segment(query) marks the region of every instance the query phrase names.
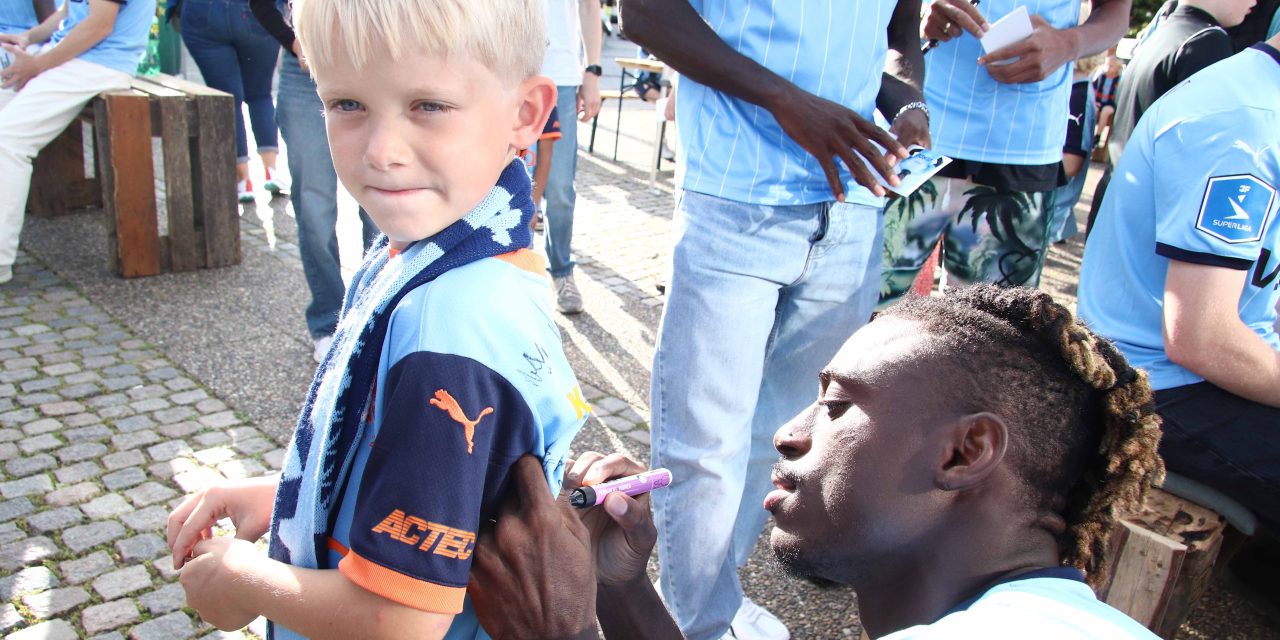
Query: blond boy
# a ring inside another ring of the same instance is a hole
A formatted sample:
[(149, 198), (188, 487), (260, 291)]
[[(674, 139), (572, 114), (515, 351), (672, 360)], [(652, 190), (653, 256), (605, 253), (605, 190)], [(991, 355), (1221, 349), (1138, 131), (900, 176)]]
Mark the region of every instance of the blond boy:
[[(463, 601), (477, 528), (493, 516), (515, 459), (528, 452), (540, 457), (550, 485), (557, 486), (570, 442), (588, 411), (567, 363), (548, 307), (545, 268), (527, 249), (532, 203), (528, 176), (514, 154), (536, 142), (556, 98), (553, 82), (538, 75), (544, 35), (542, 8), (537, 0), (294, 0), (294, 24), (326, 111), (328, 135), (338, 176), (384, 233), (352, 282), (333, 346), (316, 374), (280, 476), (225, 484), (192, 495), (169, 516), (169, 540), (189, 604), (219, 629), (238, 629), (261, 615), (271, 620), (274, 637), (395, 638), (472, 638), (482, 633)], [(237, 537), (210, 537), (213, 523), (229, 516)], [(270, 531), (268, 555), (250, 543)]]

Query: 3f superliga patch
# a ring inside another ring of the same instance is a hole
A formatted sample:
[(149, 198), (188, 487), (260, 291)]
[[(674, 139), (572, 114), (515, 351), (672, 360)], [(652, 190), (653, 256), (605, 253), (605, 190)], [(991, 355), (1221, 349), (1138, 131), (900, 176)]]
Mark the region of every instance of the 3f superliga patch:
[(1275, 188), (1257, 177), (1245, 175), (1218, 176), (1210, 178), (1206, 188), (1196, 226), (1197, 230), (1230, 244), (1255, 242), (1261, 239), (1269, 221), (1276, 194)]

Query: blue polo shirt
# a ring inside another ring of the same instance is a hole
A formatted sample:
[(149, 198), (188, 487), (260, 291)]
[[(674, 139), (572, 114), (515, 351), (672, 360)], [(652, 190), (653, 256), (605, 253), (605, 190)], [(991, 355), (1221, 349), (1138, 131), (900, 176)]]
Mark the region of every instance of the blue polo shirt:
[[(149, 32), (156, 13), (156, 0), (109, 0), (120, 5), (112, 31), (108, 36), (80, 55), (80, 59), (133, 75), (145, 52)], [(71, 30), (89, 15), (89, 0), (67, 0), (68, 14), (50, 40), (55, 45), (62, 41)], [(12, 3), (18, 0), (5, 0)]]
[[(693, 7), (728, 46), (811, 93), (845, 106), (870, 121), (872, 117), (888, 49), (886, 29), (897, 0), (803, 0), (781, 3), (770, 0), (690, 0)], [(740, 202), (769, 205), (802, 205), (835, 200), (819, 162), (784, 133), (773, 116), (764, 109), (715, 90), (686, 77), (680, 81), (677, 117), (685, 157), (678, 169), (677, 183), (687, 190)], [(884, 201), (858, 185), (838, 160), (847, 201), (879, 206)]]
[[(1005, 84), (997, 81), (976, 61), (984, 52), (978, 39), (966, 32), (961, 36), (940, 44), (926, 55), (925, 96), (931, 112), (931, 133), (934, 151), (953, 158), (997, 164), (1042, 165), (1060, 162), (1067, 124), (1072, 68), (1070, 61), (1041, 81), (1025, 84)], [(1024, 4), (1032, 15), (1039, 15), (1056, 28), (1063, 29), (1074, 27), (1079, 23), (1079, 0), (985, 0), (978, 9), (992, 23)]]
[(1262, 44), (1201, 70), (1156, 101), (1141, 118), (1114, 173), (1086, 247), (1079, 286), (1079, 315), (1101, 334), (1112, 339), (1133, 365), (1147, 369), (1153, 388), (1160, 390), (1201, 382), (1202, 378), (1169, 360), (1164, 351), (1162, 302), (1170, 259), (1249, 272), (1237, 308), (1242, 321), (1277, 350), (1280, 342), (1274, 329), (1280, 285), (1280, 225), (1276, 225), (1280, 183), (1280, 52)]
[(37, 17), (34, 10), (33, 3), (29, 0), (4, 0), (0, 5), (0, 33), (22, 33), (37, 25)]

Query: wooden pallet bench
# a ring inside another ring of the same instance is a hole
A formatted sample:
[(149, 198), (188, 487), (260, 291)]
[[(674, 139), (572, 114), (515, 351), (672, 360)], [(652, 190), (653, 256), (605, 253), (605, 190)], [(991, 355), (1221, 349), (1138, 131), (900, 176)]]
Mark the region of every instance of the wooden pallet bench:
[[(171, 76), (136, 77), (130, 90), (102, 93), (85, 108), (80, 117), (36, 158), (28, 207), (35, 216), (57, 216), (78, 208), (101, 207), (106, 218), (109, 268), (126, 278), (228, 266), (240, 263), (239, 208), (236, 200), (234, 100), (231, 95)], [(159, 220), (151, 138), (160, 138), (164, 183), (165, 220)], [(86, 177), (84, 168), (83, 124), (92, 124), (95, 177)]]

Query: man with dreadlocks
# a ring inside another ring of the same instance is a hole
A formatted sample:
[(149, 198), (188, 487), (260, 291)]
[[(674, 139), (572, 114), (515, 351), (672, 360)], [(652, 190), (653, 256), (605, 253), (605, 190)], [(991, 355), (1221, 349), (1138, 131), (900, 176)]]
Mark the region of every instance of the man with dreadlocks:
[[(777, 520), (770, 543), (781, 564), (796, 576), (854, 586), (864, 629), (874, 638), (1050, 637), (1055, 638), (1156, 638), (1148, 630), (1098, 600), (1090, 588), (1107, 580), (1107, 536), (1119, 512), (1136, 507), (1164, 469), (1156, 452), (1161, 432), (1145, 375), (1133, 369), (1108, 341), (1098, 338), (1046, 293), (984, 285), (953, 291), (943, 298), (908, 298), (853, 335), (820, 376), (818, 400), (776, 432), (774, 443), (781, 456), (764, 506)], [(610, 494), (602, 506), (577, 517), (564, 499), (552, 501), (532, 459), (521, 461), (517, 508), (507, 508), (491, 536), (480, 539), (469, 587), (478, 614), (493, 637), (595, 637), (595, 614), (608, 638), (680, 638), (643, 570), (656, 536), (645, 498)], [(565, 489), (640, 471), (639, 464), (622, 457), (587, 453), (575, 461)]]

